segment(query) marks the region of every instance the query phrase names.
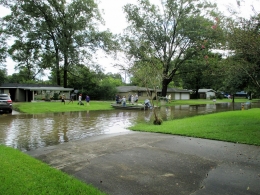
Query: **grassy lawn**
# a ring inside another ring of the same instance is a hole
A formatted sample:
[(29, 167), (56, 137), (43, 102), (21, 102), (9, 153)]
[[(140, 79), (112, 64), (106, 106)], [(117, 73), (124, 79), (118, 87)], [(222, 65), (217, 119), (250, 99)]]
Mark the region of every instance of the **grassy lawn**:
[(232, 142), (256, 145), (260, 145), (260, 111), (259, 107), (258, 108), (240, 111), (233, 111), (204, 115), (196, 116), (188, 118), (172, 120), (163, 122), (162, 125), (154, 125), (151, 123), (140, 123), (130, 128), (131, 130), (140, 131), (161, 133), (195, 137)]
[(76, 101), (72, 103), (68, 104), (68, 101), (64, 104), (60, 102), (27, 102), (17, 103), (13, 103), (13, 107), (15, 111), (16, 110), (20, 112), (31, 114), (44, 113), (65, 112), (76, 111), (97, 110), (110, 110), (115, 109), (110, 105), (112, 101), (91, 101), (89, 105), (86, 105), (86, 102), (83, 101), (84, 105), (80, 105), (76, 104), (79, 103)]
[(98, 195), (105, 194), (100, 191), (92, 186), (91, 185), (87, 185), (71, 176), (70, 176), (43, 163), (23, 153), (18, 150), (0, 145), (0, 159), (1, 163), (0, 170), (1, 175), (0, 178), (0, 190), (1, 194), (15, 195), (28, 194), (39, 194), (61, 195), (65, 194), (78, 195), (82, 194), (91, 195)]
[[(14, 110), (16, 110), (25, 113), (32, 114), (43, 113), (64, 112), (78, 111), (95, 110), (110, 110), (115, 109), (110, 104), (115, 102), (111, 101), (91, 101), (89, 107), (83, 100), (84, 104), (83, 106), (77, 104), (77, 100), (72, 103), (68, 104), (68, 101), (66, 101), (65, 105), (59, 101), (57, 102), (24, 102), (20, 103), (14, 102), (13, 105)], [(211, 104), (215, 103), (211, 100), (201, 99), (197, 99), (199, 100), (181, 100), (171, 101), (171, 103), (167, 103), (166, 106), (183, 105), (207, 104)], [(227, 99), (223, 99), (221, 100), (217, 100), (216, 104), (217, 103), (231, 102), (233, 100)], [(244, 98), (242, 99), (237, 98), (234, 102), (247, 102), (248, 100)], [(252, 100), (249, 102), (257, 101), (259, 100)], [(138, 103), (142, 103), (141, 101)]]

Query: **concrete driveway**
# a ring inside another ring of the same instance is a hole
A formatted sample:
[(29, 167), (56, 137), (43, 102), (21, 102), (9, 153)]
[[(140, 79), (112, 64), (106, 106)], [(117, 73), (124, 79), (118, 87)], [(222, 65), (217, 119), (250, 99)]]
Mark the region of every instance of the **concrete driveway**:
[(152, 133), (136, 132), (130, 132), (126, 133), (99, 136), (78, 141), (71, 142), (27, 152), (28, 154), (89, 184), (91, 184), (110, 195), (166, 195), (170, 194), (199, 195), (260, 195), (260, 147), (241, 144), (238, 144), (194, 138)]

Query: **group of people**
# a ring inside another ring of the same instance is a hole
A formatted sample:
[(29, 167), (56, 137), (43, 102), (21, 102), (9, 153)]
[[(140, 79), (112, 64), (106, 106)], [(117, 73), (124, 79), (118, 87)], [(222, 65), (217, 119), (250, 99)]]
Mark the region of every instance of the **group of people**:
[[(80, 105), (84, 105), (82, 101), (82, 94), (79, 94), (78, 100), (78, 104)], [(70, 99), (68, 103), (69, 105), (72, 101), (72, 104), (74, 99), (75, 94), (71, 94), (70, 97)], [(64, 93), (61, 97), (61, 103), (64, 103), (65, 106), (65, 97)], [(90, 98), (87, 94), (85, 100), (87, 104), (88, 105), (89, 105), (90, 99)]]
[(137, 94), (133, 95), (129, 94), (128, 99), (129, 103), (134, 104), (134, 103), (138, 103), (138, 95)]
[[(79, 101), (78, 104), (80, 105), (84, 105), (82, 102), (82, 94), (80, 94), (78, 100)], [(87, 95), (86, 94), (85, 100), (87, 105), (89, 105), (90, 99), (91, 98)]]
[[(129, 104), (139, 103), (138, 102), (138, 94), (133, 95), (129, 94), (128, 96), (128, 100)], [(118, 95), (116, 95), (116, 96), (115, 100), (116, 98), (116, 103), (119, 104), (125, 105), (127, 100), (126, 101), (126, 96), (123, 96), (122, 98)]]

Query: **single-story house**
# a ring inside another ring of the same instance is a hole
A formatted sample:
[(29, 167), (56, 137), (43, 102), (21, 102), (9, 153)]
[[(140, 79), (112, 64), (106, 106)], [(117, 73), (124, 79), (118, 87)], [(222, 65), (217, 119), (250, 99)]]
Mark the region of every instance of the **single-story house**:
[(216, 91), (212, 89), (200, 89), (198, 90), (199, 98), (202, 99), (210, 99), (210, 97), (216, 96)]
[[(171, 100), (189, 100), (190, 98), (190, 91), (185, 89), (171, 88), (167, 88), (167, 98), (168, 98), (170, 94)], [(158, 96), (161, 96), (161, 91), (163, 90), (159, 90), (157, 91)]]
[[(144, 100), (148, 98), (149, 98), (148, 92), (148, 90), (151, 95), (151, 97), (153, 97), (155, 96), (154, 89), (147, 88), (143, 87), (133, 86), (118, 86), (120, 87), (116, 87), (118, 94), (121, 97), (126, 96), (127, 100), (129, 96), (129, 95), (133, 95), (138, 94), (139, 98), (139, 100)], [(167, 91), (167, 99), (171, 94), (171, 99), (174, 100), (183, 100), (190, 99), (190, 92), (189, 90), (173, 88), (168, 88)], [(161, 96), (161, 90), (157, 90), (157, 95), (160, 96)]]
[(137, 94), (138, 95), (138, 99), (140, 100), (144, 100), (148, 98), (149, 98), (148, 91), (152, 94), (151, 95), (153, 94), (153, 90), (148, 88), (148, 89), (144, 87), (134, 86), (118, 86), (120, 87), (116, 87), (117, 92), (117, 96), (118, 95), (122, 98), (124, 95), (128, 101), (128, 99), (129, 95), (133, 95)]
[(73, 88), (65, 88), (58, 85), (54, 85), (36, 84), (30, 84), (10, 83), (5, 83), (0, 86), (0, 93), (10, 94), (12, 100), (18, 102), (29, 102), (39, 100), (44, 100), (49, 99), (54, 96), (54, 92), (60, 95), (64, 94), (66, 99), (69, 99), (70, 95), (70, 92), (74, 90)]
[(247, 92), (243, 91), (239, 91), (241, 92), (236, 92), (234, 95), (237, 97), (243, 97), (247, 98), (249, 96)]

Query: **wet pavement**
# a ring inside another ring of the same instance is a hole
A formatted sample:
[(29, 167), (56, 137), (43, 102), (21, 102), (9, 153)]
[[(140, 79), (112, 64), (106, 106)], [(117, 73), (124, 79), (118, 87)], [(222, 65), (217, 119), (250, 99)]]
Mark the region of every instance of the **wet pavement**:
[(130, 131), (114, 134), (97, 136), (85, 139), (70, 142), (26, 152), (28, 154), (87, 183), (91, 184), (110, 195), (154, 195), (162, 194), (166, 195), (170, 194), (213, 195), (225, 194), (232, 195), (259, 195), (260, 191), (260, 147), (240, 144), (194, 138), (153, 133), (135, 132)]

